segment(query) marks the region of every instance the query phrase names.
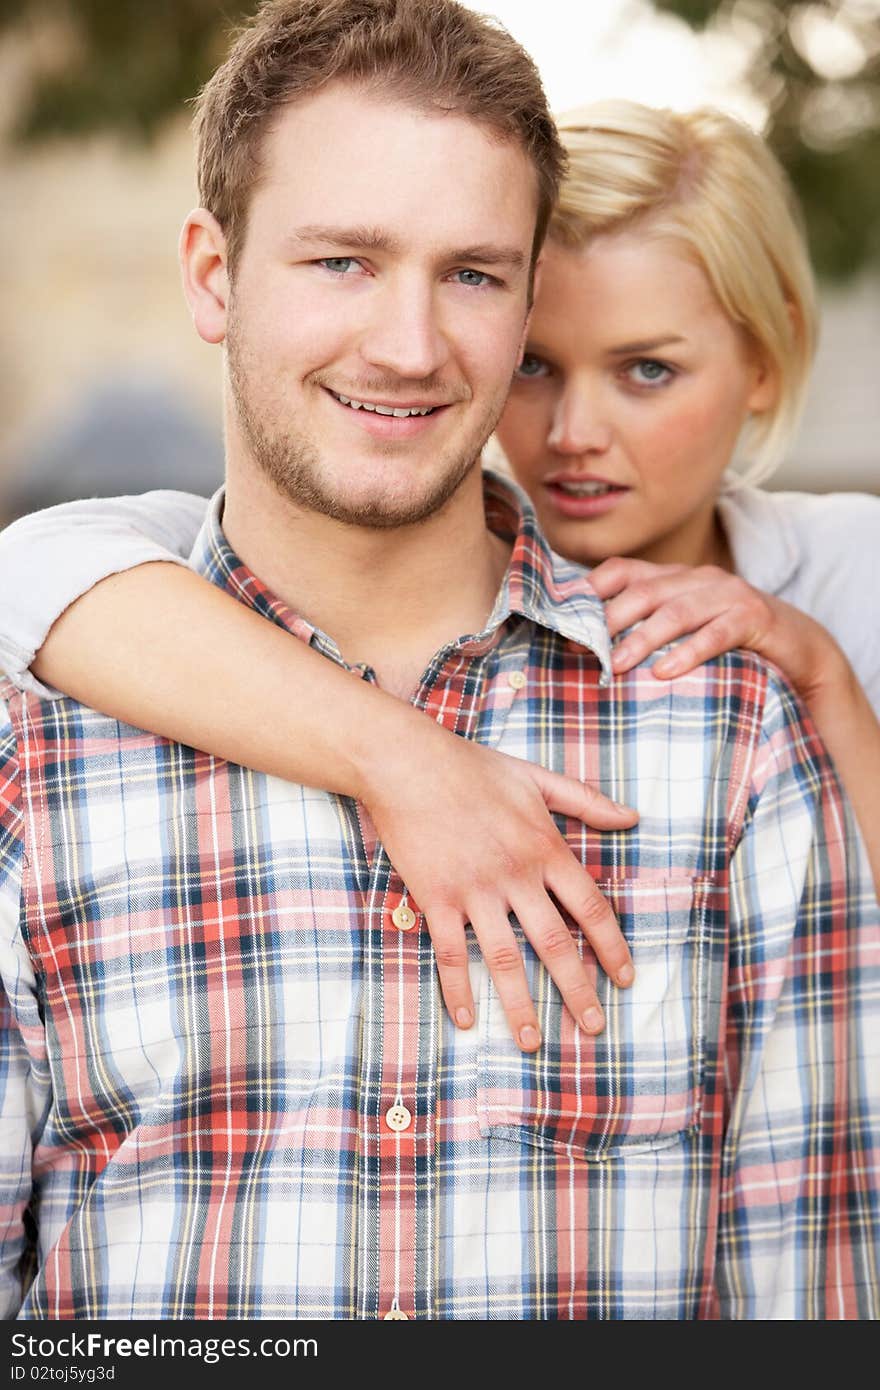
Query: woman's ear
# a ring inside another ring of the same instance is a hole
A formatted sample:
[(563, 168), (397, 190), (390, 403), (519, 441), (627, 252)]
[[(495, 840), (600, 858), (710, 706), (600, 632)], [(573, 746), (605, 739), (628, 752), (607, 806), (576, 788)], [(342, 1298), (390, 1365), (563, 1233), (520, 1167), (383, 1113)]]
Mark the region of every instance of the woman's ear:
[(779, 367), (772, 359), (764, 346), (749, 332), (744, 332), (744, 349), (749, 376), (749, 391), (746, 401), (746, 410), (753, 415), (759, 415), (773, 409), (778, 402), (781, 382)]
[(747, 408), (750, 413), (756, 415), (765, 413), (775, 406), (779, 397), (779, 372), (775, 365), (762, 358), (756, 362), (753, 384), (747, 402)]
[(184, 292), (199, 336), (208, 343), (217, 344), (225, 339), (229, 284), (225, 236), (216, 218), (204, 208), (197, 208), (188, 215), (181, 232), (179, 250)]

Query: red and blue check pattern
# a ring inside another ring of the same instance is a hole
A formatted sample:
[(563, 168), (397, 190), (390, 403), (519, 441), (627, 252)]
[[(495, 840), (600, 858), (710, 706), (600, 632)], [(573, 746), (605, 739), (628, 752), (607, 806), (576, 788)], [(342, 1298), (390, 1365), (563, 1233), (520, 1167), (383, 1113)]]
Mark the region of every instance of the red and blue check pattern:
[[(444, 1017), (427, 930), (396, 931), (390, 916), (406, 891), (355, 803), (233, 766), (110, 720), (70, 700), (46, 701), (5, 688), (7, 716), (0, 726), (0, 971), (2, 975), (0, 1238), (3, 1311), (26, 1318), (378, 1318), (394, 1305), (413, 1318), (866, 1318), (879, 1313), (877, 1245), (880, 1008), (877, 905), (846, 805), (824, 754), (785, 685), (755, 658), (733, 653), (672, 684), (642, 669), (606, 684), (608, 641), (599, 606), (581, 572), (549, 553), (527, 507), (499, 480), (488, 481), (487, 510), (492, 527), (515, 538), (510, 572), (485, 631), (439, 651), (425, 675), (417, 704), (460, 734), (589, 780), (641, 810), (636, 830), (601, 835), (569, 822), (565, 833), (618, 912), (638, 966), (634, 989), (618, 993), (596, 972), (609, 1024), (593, 1041), (575, 1030), (543, 968), (521, 939), (545, 1042), (535, 1057), (518, 1053), (479, 954), (471, 960), (479, 1020), (463, 1034)], [(275, 600), (228, 548), (216, 504), (197, 546), (196, 566), (218, 585), (339, 661), (335, 645)], [(401, 1129), (388, 1122), (395, 1106), (410, 1117)]]

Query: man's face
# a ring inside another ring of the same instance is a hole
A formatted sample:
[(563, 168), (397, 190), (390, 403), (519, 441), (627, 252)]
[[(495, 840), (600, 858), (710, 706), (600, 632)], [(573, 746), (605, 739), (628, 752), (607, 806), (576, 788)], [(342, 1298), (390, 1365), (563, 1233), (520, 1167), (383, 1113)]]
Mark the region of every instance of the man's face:
[(349, 523), (379, 528), (411, 524), (432, 514), (452, 495), (469, 472), (501, 412), (518, 359), (527, 313), (529, 266), (537, 199), (535, 172), (524, 151), (465, 118), (426, 112), (338, 84), (285, 110), (264, 141), (264, 174), (252, 198), (244, 244), (233, 279), (226, 324), (231, 436), (293, 503)]

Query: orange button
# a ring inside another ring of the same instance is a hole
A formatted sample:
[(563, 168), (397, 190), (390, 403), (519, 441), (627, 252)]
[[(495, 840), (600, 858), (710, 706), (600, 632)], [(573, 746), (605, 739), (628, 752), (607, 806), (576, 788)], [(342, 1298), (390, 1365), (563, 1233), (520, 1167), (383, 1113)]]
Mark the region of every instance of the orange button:
[(404, 903), (400, 903), (393, 911), (391, 915), (392, 921), (397, 929), (403, 931), (408, 931), (412, 929), (416, 922), (416, 915), (410, 907)]

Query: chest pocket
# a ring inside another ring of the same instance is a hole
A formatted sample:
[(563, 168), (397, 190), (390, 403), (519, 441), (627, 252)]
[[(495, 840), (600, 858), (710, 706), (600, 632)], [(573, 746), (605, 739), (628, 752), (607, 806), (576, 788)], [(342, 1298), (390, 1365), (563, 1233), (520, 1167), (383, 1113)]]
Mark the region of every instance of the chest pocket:
[(478, 1085), (478, 1110), (481, 1133), (598, 1160), (640, 1147), (654, 1148), (673, 1143), (699, 1127), (705, 1062), (711, 925), (708, 912), (712, 881), (686, 876), (602, 880), (598, 885), (618, 919), (632, 952), (637, 978), (630, 990), (618, 990), (598, 968), (595, 985), (607, 1018), (604, 1032), (592, 1039), (576, 1027), (550, 977), (520, 936), (544, 1042), (537, 1054), (524, 1056), (511, 1039), (503, 1008), (487, 973), (481, 984), (481, 1040)]

